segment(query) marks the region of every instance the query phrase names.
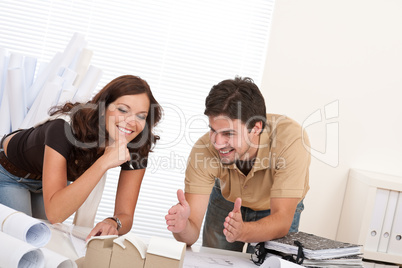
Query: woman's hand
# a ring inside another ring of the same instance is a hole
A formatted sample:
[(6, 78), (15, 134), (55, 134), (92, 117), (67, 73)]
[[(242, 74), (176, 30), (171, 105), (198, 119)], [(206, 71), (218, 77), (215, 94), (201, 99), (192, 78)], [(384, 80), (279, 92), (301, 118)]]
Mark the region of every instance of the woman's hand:
[(117, 224), (116, 222), (110, 219), (106, 219), (101, 222), (98, 223), (92, 230), (87, 237), (86, 240), (87, 242), (91, 237), (95, 236), (114, 235), (118, 235)]
[(130, 160), (130, 155), (129, 151), (127, 147), (128, 142), (123, 134), (119, 132), (118, 139), (116, 140), (110, 145), (105, 148), (105, 151), (102, 157), (103, 157), (108, 168), (113, 168), (119, 166), (124, 163)]

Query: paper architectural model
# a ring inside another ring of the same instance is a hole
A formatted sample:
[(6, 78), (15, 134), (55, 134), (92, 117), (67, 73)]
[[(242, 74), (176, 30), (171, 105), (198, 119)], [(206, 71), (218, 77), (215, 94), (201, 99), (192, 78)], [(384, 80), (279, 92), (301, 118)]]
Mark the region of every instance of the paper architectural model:
[(172, 239), (161, 238), (157, 237), (152, 237), (149, 243), (146, 257), (145, 268), (163, 267), (166, 268), (182, 268), (183, 266), (185, 252), (186, 248), (186, 244)]
[(111, 268), (144, 267), (145, 260), (147, 247), (143, 242), (143, 241), (139, 239), (131, 233), (125, 235), (118, 238), (113, 241), (113, 252), (110, 265)]
[(132, 233), (127, 234), (119, 237), (115, 236), (100, 236), (91, 238), (87, 243), (87, 247), (86, 256), (77, 260), (76, 263), (79, 268), (123, 268), (127, 267), (146, 268), (153, 268), (157, 267), (170, 268), (181, 268), (183, 267), (186, 244), (172, 239), (153, 237), (150, 240), (148, 246), (141, 240)]
[(91, 238), (87, 243), (87, 249), (85, 258), (83, 262), (83, 268), (90, 268), (94, 267), (99, 268), (109, 268), (111, 260), (112, 254), (113, 244), (113, 240), (117, 238), (117, 235), (112, 235), (108, 236), (96, 236)]

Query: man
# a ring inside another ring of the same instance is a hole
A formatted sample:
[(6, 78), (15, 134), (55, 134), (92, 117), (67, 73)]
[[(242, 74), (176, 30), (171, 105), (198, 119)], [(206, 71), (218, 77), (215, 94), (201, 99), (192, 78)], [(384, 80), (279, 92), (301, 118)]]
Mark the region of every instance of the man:
[(182, 190), (176, 191), (179, 203), (171, 208), (165, 218), (169, 229), (177, 240), (184, 242), (190, 247), (198, 239), (203, 219), (207, 210), (203, 232), (203, 246), (238, 251), (242, 251), (245, 242), (251, 243), (265, 241), (285, 236), (289, 231), (298, 232), (300, 214), (303, 209), (303, 200), (308, 190), (310, 155), (308, 150), (309, 142), (306, 134), (299, 124), (285, 116), (266, 114), (265, 101), (260, 91), (250, 78), (226, 79), (213, 87), (206, 99), (206, 108), (204, 113), (208, 116), (210, 131), (199, 139), (194, 146), (188, 160), (185, 178), (185, 195)]

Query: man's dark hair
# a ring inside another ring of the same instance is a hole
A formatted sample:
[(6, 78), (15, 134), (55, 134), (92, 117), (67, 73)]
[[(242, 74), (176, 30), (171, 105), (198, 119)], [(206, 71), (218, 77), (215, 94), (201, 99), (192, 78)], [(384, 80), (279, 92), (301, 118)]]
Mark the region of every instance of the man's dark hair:
[(231, 79), (225, 80), (213, 86), (208, 95), (205, 102), (206, 109), (205, 109), (204, 114), (208, 116), (215, 116), (222, 115), (227, 116), (231, 119), (240, 119), (250, 131), (254, 126), (256, 122), (262, 121), (262, 128), (264, 128), (266, 123), (266, 108), (264, 99), (259, 89), (252, 79), (247, 77), (243, 78), (239, 77), (235, 77), (235, 79)]

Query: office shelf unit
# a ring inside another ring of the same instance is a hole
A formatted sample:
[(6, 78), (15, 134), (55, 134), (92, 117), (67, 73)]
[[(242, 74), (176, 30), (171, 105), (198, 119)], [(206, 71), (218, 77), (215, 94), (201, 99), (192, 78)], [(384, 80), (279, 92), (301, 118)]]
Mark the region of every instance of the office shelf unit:
[(336, 240), (362, 245), (364, 250), (364, 258), (366, 259), (402, 264), (402, 177), (393, 176), (379, 173), (354, 169), (350, 169), (347, 186), (343, 202), (342, 210)]

